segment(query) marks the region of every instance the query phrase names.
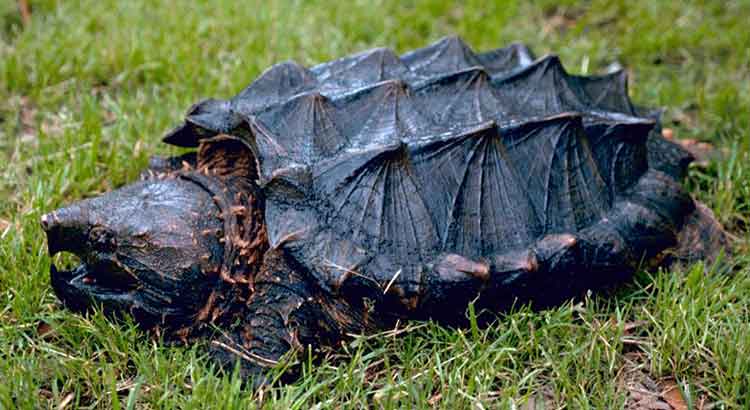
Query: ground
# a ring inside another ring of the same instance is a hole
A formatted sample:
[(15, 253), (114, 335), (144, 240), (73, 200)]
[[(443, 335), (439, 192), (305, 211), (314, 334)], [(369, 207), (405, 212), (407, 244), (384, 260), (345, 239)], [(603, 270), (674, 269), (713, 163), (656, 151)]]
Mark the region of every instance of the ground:
[[(750, 408), (750, 259), (747, 255), (750, 203), (750, 2), (743, 0), (719, 2), (549, 1), (539, 3), (468, 1), (461, 7), (446, 1), (256, 2), (82, 1), (31, 1), (31, 21), (25, 25), (14, 0), (1, 0), (0, 9), (0, 189), (0, 408), (228, 408), (491, 408), (698, 408)], [(735, 237), (735, 255), (722, 266), (696, 266), (639, 273), (632, 285), (539, 313), (520, 306), (488, 329), (447, 329), (431, 323), (406, 323), (379, 335), (356, 338), (340, 348), (319, 354), (317, 362), (302, 354), (304, 374), (296, 383), (257, 392), (244, 389), (238, 377), (213, 373), (201, 347), (169, 347), (138, 331), (132, 323), (114, 323), (98, 315), (81, 318), (60, 308), (49, 286), (49, 258), (38, 221), (41, 214), (71, 201), (104, 192), (135, 179), (151, 154), (178, 152), (159, 143), (161, 135), (180, 121), (189, 104), (207, 96), (230, 97), (271, 64), (289, 58), (308, 65), (375, 46), (387, 46), (402, 52), (450, 34), (459, 34), (478, 51), (523, 40), (539, 55), (554, 51), (572, 73), (598, 73), (615, 61), (630, 69), (631, 96), (637, 103), (665, 108), (665, 125), (678, 137), (710, 142), (717, 148), (705, 167), (692, 167), (687, 183), (694, 195), (706, 202)]]

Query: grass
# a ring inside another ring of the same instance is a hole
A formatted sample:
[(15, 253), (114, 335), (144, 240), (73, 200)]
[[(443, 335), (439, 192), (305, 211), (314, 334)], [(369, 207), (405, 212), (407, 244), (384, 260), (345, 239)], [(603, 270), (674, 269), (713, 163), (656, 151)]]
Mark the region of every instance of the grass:
[[(744, 0), (720, 2), (645, 2), (592, 0), (583, 5), (561, 0), (536, 3), (467, 1), (460, 7), (445, 1), (348, 2), (334, 5), (324, 1), (234, 2), (81, 1), (75, 2), (33, 1), (32, 24), (23, 27), (12, 0), (0, 1), (0, 186), (0, 408), (248, 408), (515, 408), (546, 402), (549, 408), (622, 408), (633, 403), (632, 382), (677, 387), (683, 403), (695, 408), (750, 408), (750, 264), (746, 253), (750, 215), (750, 36), (750, 3)], [(238, 377), (213, 373), (200, 347), (168, 347), (142, 333), (130, 323), (114, 323), (98, 315), (79, 317), (59, 308), (49, 286), (49, 262), (38, 216), (63, 204), (109, 190), (135, 179), (151, 154), (177, 152), (158, 142), (167, 129), (178, 123), (188, 106), (204, 96), (231, 97), (273, 62), (289, 59), (308, 65), (374, 46), (388, 46), (402, 52), (449, 34), (459, 34), (478, 51), (521, 39), (539, 54), (555, 51), (573, 73), (595, 73), (616, 60), (631, 69), (631, 95), (637, 103), (667, 108), (665, 122), (680, 137), (708, 140), (726, 152), (704, 169), (692, 169), (688, 185), (695, 196), (706, 202), (738, 239), (729, 275), (716, 268), (697, 266), (677, 270), (639, 273), (634, 283), (615, 292), (537, 313), (521, 307), (487, 329), (450, 330), (431, 323), (411, 323), (391, 332), (355, 340), (313, 365), (305, 357), (304, 376), (296, 383), (260, 392), (244, 390)]]

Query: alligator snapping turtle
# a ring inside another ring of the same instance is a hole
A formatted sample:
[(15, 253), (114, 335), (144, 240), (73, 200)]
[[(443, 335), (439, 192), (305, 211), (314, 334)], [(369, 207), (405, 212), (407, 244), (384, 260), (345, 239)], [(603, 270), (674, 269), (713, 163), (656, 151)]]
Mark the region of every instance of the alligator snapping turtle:
[(65, 306), (80, 311), (99, 305), (108, 313), (130, 313), (141, 326), (181, 339), (210, 336), (213, 356), (226, 366), (239, 362), (245, 374), (259, 376), (289, 350), (339, 343), (346, 335), (382, 328), (399, 319), (432, 319), (455, 326), (464, 323), (467, 304), (474, 302), (478, 312), (498, 312), (520, 302), (546, 307), (582, 293), (628, 280), (641, 264), (712, 257), (726, 242), (709, 209), (693, 201), (679, 183), (692, 157), (659, 135), (658, 115), (630, 103), (624, 71), (600, 76), (567, 75), (556, 56), (535, 59), (526, 46), (518, 45), (478, 54), (454, 36), (398, 57), (390, 49), (375, 49), (307, 69), (291, 61), (274, 65), (232, 100), (205, 100), (191, 107), (183, 124), (163, 138), (168, 144), (199, 149), (179, 157), (154, 159), (139, 182), (42, 216), (51, 255), (64, 250), (79, 255), (82, 264), (69, 272), (51, 267), (52, 288)]

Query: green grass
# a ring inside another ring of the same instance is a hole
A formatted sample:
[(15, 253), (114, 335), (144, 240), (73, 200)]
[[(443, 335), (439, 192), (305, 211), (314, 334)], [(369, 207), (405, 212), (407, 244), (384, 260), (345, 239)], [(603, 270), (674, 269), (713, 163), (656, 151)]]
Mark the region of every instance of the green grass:
[[(628, 400), (625, 377), (635, 372), (659, 381), (674, 380), (692, 408), (750, 408), (750, 263), (746, 255), (750, 206), (750, 1), (678, 2), (589, 1), (583, 7), (569, 1), (545, 1), (533, 7), (525, 2), (466, 1), (463, 7), (444, 1), (343, 2), (338, 6), (321, 1), (247, 2), (65, 1), (33, 1), (33, 22), (23, 28), (12, 0), (2, 0), (0, 10), (0, 408), (180, 408), (378, 408), (519, 408), (531, 398), (564, 408), (623, 408)], [(459, 34), (476, 49), (489, 49), (520, 39), (539, 53), (556, 52), (572, 73), (595, 73), (617, 60), (631, 70), (631, 94), (637, 103), (667, 108), (665, 122), (678, 136), (709, 140), (727, 154), (704, 170), (693, 169), (688, 184), (695, 196), (707, 202), (738, 239), (731, 275), (699, 267), (639, 274), (635, 283), (609, 294), (542, 312), (518, 309), (487, 329), (454, 330), (427, 323), (404, 324), (396, 337), (392, 332), (355, 340), (311, 366), (305, 357), (304, 376), (296, 383), (260, 392), (244, 390), (238, 378), (213, 372), (200, 347), (170, 347), (155, 341), (129, 324), (116, 324), (99, 316), (84, 318), (62, 310), (50, 289), (45, 241), (37, 222), (41, 214), (63, 204), (112, 189), (135, 179), (151, 154), (177, 152), (159, 143), (164, 132), (179, 122), (188, 105), (206, 96), (231, 97), (270, 64), (289, 58), (308, 65), (374, 46), (388, 46), (402, 52), (449, 34)]]

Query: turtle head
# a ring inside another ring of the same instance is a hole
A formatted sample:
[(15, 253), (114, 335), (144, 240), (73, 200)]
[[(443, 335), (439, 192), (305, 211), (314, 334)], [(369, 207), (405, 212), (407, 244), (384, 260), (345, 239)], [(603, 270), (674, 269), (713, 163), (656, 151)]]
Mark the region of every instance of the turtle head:
[(105, 313), (118, 315), (123, 313), (132, 315), (137, 323), (147, 328), (154, 326), (184, 328), (207, 318), (215, 319), (222, 314), (215, 309), (231, 309), (215, 305), (230, 302), (236, 297), (216, 292), (236, 292), (238, 287), (249, 288), (249, 275), (253, 274), (263, 257), (256, 254), (264, 249), (247, 249), (262, 232), (262, 216), (252, 183), (246, 178), (223, 178), (204, 168), (199, 172), (195, 170), (163, 173), (91, 199), (84, 200), (42, 216), (41, 225), (46, 233), (50, 255), (65, 252), (74, 254), (81, 261), (78, 266), (66, 271), (51, 264), (51, 282), (55, 293), (65, 306), (76, 311), (85, 311), (93, 307), (101, 307)]
[(105, 194), (101, 196), (76, 203), (43, 216), (40, 222), (47, 235), (49, 253), (69, 252), (80, 258), (80, 265), (71, 270), (61, 270), (51, 265), (51, 280), (54, 291), (63, 303), (73, 310), (82, 311), (94, 306), (101, 306), (106, 313), (130, 312), (138, 322), (148, 325), (166, 320), (186, 319), (197, 312), (206, 302), (216, 280), (213, 270), (221, 262), (223, 247), (219, 240), (222, 228), (217, 207), (210, 193), (194, 182), (178, 178), (165, 178), (142, 181)]

